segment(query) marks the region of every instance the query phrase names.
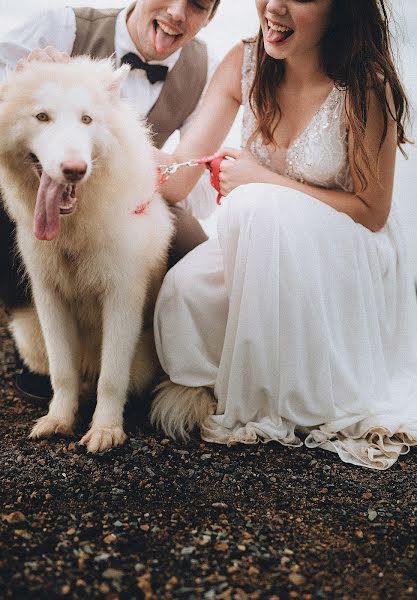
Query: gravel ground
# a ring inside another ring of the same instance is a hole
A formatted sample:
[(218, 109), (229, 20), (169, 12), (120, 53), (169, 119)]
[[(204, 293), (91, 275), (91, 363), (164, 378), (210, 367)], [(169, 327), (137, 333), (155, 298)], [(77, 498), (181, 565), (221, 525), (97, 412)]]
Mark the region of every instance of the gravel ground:
[(17, 397), (10, 382), (14, 369), (14, 349), (0, 313), (0, 366), (2, 411), (0, 445), (0, 598), (39, 599), (49, 598), (162, 599), (312, 599), (321, 598), (396, 599), (417, 597), (416, 532), (416, 495), (417, 457), (413, 452), (385, 473), (345, 465), (328, 452), (284, 448), (279, 445), (229, 448), (201, 443), (196, 436), (188, 445), (178, 445), (153, 432), (146, 423), (146, 410), (129, 407), (126, 420), (131, 436), (125, 446), (100, 456), (89, 455), (76, 443), (86, 429), (93, 408), (90, 400), (83, 408), (74, 440), (61, 438), (35, 442), (27, 438), (33, 420), (45, 413), (45, 407)]

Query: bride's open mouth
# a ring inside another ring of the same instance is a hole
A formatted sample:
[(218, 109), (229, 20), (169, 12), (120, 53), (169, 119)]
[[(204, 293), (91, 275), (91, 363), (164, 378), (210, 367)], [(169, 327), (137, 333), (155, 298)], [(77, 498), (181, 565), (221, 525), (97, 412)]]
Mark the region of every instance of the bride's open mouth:
[[(77, 201), (76, 194), (76, 184), (63, 184), (58, 186), (60, 190), (59, 207), (59, 214), (64, 216), (71, 214), (74, 210), (76, 206)], [(35, 171), (41, 182), (43, 172), (42, 165), (36, 155), (31, 152), (29, 156)]]
[(269, 43), (273, 43), (277, 44), (282, 43), (286, 41), (294, 34), (294, 30), (286, 26), (267, 20), (267, 25), (268, 29), (266, 39)]

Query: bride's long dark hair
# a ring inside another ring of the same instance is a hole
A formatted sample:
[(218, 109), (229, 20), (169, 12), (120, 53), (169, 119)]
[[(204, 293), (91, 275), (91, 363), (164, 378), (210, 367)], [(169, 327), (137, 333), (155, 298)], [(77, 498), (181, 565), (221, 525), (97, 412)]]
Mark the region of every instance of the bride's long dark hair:
[[(353, 135), (353, 161), (363, 189), (367, 186), (368, 178), (359, 164), (364, 165), (368, 174), (375, 176), (364, 143), (364, 134), (367, 123), (367, 112), (370, 87), (374, 92), (384, 117), (384, 126), (380, 144), (380, 149), (387, 135), (389, 119), (394, 119), (397, 124), (397, 143), (404, 154), (401, 146), (409, 141), (405, 133), (405, 122), (409, 115), (409, 105), (394, 64), (389, 27), (389, 15), (386, 0), (333, 0), (329, 25), (321, 44), (321, 58), (323, 69), (330, 79), (341, 89), (346, 89), (347, 117), (350, 129)], [(257, 129), (253, 136), (260, 135), (265, 143), (274, 143), (274, 134), (281, 114), (277, 98), (277, 89), (284, 76), (284, 61), (273, 59), (265, 51), (261, 29), (257, 39), (257, 64), (255, 78), (250, 94), (251, 107), (257, 118)], [(387, 89), (391, 90), (394, 106), (391, 110), (387, 97)]]

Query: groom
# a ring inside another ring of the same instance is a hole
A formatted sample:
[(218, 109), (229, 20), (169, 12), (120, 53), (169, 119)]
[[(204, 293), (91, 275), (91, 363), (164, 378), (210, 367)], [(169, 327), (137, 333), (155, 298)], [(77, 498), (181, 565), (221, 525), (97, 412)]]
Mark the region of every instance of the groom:
[[(61, 8), (47, 11), (31, 19), (30, 23), (8, 33), (0, 44), (0, 81), (5, 77), (7, 68), (14, 68), (18, 60), (26, 58), (30, 51), (36, 48), (53, 47), (72, 56), (87, 54), (94, 58), (114, 57), (117, 68), (125, 62), (132, 66), (123, 94), (148, 121), (153, 129), (155, 145), (160, 149), (173, 132), (184, 129), (196, 110), (206, 85), (214, 71), (215, 61), (203, 43), (194, 37), (213, 17), (221, 0), (138, 0), (125, 9)], [(30, 291), (22, 280), (22, 267), (14, 253), (14, 227), (5, 212), (0, 197), (0, 299), (10, 311), (30, 304)], [(182, 208), (176, 205), (173, 209), (177, 225), (170, 262), (174, 263), (192, 249), (208, 238), (197, 220)], [(16, 383), (20, 391), (28, 396), (48, 399), (52, 394), (48, 377), (35, 374), (24, 368)]]

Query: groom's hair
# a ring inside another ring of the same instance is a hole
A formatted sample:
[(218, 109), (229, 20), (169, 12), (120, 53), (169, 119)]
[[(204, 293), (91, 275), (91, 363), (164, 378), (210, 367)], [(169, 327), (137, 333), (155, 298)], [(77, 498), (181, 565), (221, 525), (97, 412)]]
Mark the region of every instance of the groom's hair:
[(211, 18), (215, 15), (215, 14), (219, 5), (220, 1), (221, 0), (215, 0), (212, 10), (210, 19)]

